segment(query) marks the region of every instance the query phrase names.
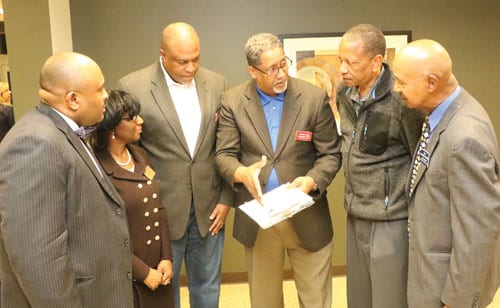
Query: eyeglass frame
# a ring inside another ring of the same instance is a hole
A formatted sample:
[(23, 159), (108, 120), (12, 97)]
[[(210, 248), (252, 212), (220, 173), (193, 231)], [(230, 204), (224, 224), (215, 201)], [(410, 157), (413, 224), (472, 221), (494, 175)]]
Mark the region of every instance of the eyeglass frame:
[(132, 116), (127, 116), (121, 117), (121, 120), (132, 121), (138, 122), (136, 121), (139, 119), (139, 115), (137, 115), (139, 114), (135, 115), (131, 117)]
[[(293, 63), (293, 60), (292, 60), (286, 56), (285, 57), (285, 65), (273, 66), (268, 69), (268, 72), (266, 72), (256, 66), (252, 65), (249, 66), (251, 66), (258, 71), (270, 78), (274, 78), (278, 75), (280, 70), (284, 70), (289, 68)], [(276, 68), (276, 72), (271, 75), (271, 71), (275, 70)]]

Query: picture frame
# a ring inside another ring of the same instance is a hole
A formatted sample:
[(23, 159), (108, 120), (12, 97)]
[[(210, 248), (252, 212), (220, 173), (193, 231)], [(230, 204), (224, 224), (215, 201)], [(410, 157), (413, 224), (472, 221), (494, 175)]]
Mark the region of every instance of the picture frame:
[[(291, 34), (279, 34), (278, 36), (282, 43), (285, 55), (292, 60), (292, 64), (288, 71), (289, 75), (295, 77), (308, 81), (326, 90), (330, 97), (335, 94), (335, 90), (342, 78), (339, 71), (340, 63), (338, 56), (338, 47), (344, 32), (334, 32), (332, 33), (313, 33)], [(412, 40), (412, 32), (408, 30), (383, 31), (386, 41), (386, 53), (384, 61), (391, 65), (394, 57), (399, 49)], [(340, 120), (333, 97), (330, 104), (336, 120), (338, 132), (340, 136)]]

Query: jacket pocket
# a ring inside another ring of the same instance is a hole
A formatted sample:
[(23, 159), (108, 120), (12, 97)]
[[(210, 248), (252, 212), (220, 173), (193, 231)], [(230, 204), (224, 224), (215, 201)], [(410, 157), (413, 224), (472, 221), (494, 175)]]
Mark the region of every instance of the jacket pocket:
[(377, 155), (384, 153), (388, 146), (389, 138), (390, 116), (386, 114), (382, 113), (374, 112), (369, 112), (367, 115), (366, 120), (362, 128), (359, 146), (362, 153)]

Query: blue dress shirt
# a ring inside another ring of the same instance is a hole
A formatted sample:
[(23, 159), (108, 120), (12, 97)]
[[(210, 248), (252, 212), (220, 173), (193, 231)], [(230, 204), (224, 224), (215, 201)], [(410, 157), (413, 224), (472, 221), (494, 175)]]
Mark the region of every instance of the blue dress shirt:
[[(256, 87), (263, 109), (265, 116), (269, 134), (272, 143), (273, 151), (275, 151), (278, 138), (282, 115), (285, 92), (283, 92), (275, 96), (269, 96), (264, 93), (257, 87)], [(267, 192), (279, 186), (280, 184), (275, 168), (272, 168), (271, 172), (268, 179), (266, 187), (266, 192)]]
[(438, 125), (448, 108), (451, 104), (456, 98), (459, 95), (461, 87), (457, 85), (457, 87), (451, 95), (447, 98), (430, 113), (429, 118), (429, 125), (431, 136), (436, 126)]

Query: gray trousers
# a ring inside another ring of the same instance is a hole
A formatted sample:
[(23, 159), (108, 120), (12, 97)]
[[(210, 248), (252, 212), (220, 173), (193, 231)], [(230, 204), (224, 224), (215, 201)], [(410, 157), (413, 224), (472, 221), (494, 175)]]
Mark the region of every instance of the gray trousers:
[(408, 262), (408, 240), (407, 219), (391, 221), (375, 221), (359, 219), (348, 214), (347, 219), (347, 299), (349, 308), (407, 308), (407, 284)]

